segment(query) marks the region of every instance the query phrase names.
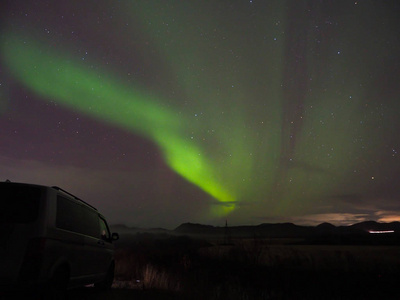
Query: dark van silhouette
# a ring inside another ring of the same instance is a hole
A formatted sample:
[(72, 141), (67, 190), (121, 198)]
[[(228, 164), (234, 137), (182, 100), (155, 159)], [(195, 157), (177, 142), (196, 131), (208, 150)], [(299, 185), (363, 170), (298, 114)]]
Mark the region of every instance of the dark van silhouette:
[(18, 288), (44, 287), (50, 291), (64, 291), (69, 288), (93, 284), (100, 289), (107, 289), (111, 287), (114, 276), (114, 247), (112, 242), (119, 238), (117, 233), (110, 233), (105, 217), (92, 206), (61, 188), (19, 183), (8, 182), (0, 182), (0, 223), (3, 235), (0, 241), (0, 290), (8, 290)]

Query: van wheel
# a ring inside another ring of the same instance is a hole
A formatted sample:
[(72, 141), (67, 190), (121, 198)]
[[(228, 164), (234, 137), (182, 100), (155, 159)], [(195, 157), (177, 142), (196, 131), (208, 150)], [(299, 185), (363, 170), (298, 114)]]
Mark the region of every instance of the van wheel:
[(105, 277), (104, 280), (94, 284), (95, 288), (99, 289), (100, 290), (109, 290), (111, 287), (114, 280), (114, 262), (109, 268)]
[(67, 295), (67, 290), (69, 279), (69, 272), (67, 268), (65, 267), (60, 267), (55, 270), (53, 275), (50, 281), (46, 292), (45, 299), (66, 299)]

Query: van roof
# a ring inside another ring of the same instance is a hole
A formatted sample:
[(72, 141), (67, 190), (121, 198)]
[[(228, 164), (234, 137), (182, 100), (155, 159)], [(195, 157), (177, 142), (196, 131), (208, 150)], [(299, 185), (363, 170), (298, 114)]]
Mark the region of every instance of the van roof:
[(39, 188), (51, 188), (68, 195), (73, 198), (83, 203), (88, 206), (97, 211), (97, 208), (96, 208), (90, 204), (74, 195), (67, 191), (57, 186), (51, 186), (53, 187), (41, 185), (35, 184), (26, 183), (12, 182), (9, 180), (4, 181), (6, 182), (0, 182), (0, 184), (7, 184), (20, 185), (24, 185), (35, 186)]
[(52, 186), (52, 188), (58, 190), (56, 191), (60, 191), (66, 194), (83, 203), (95, 210), (97, 211), (97, 209), (93, 206), (83, 200), (79, 198), (67, 191), (57, 186)]

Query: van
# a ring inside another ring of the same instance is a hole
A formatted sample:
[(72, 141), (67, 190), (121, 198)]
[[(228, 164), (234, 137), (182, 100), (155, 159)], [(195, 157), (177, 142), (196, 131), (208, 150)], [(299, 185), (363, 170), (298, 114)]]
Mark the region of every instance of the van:
[(2, 236), (0, 240), (0, 289), (4, 291), (23, 288), (44, 287), (49, 290), (64, 291), (68, 288), (83, 286), (91, 284), (101, 289), (107, 289), (111, 287), (114, 276), (114, 249), (113, 242), (119, 238), (117, 233), (111, 234), (105, 218), (97, 209), (70, 193), (58, 187), (52, 187), (20, 183), (7, 182), (0, 182), (0, 223), (2, 230)]

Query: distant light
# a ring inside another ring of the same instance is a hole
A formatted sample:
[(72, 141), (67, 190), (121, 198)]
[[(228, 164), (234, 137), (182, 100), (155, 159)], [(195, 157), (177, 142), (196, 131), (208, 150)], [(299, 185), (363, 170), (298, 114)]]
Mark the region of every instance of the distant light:
[(379, 231), (369, 230), (369, 233), (372, 234), (381, 234), (394, 233), (394, 230), (385, 230)]

